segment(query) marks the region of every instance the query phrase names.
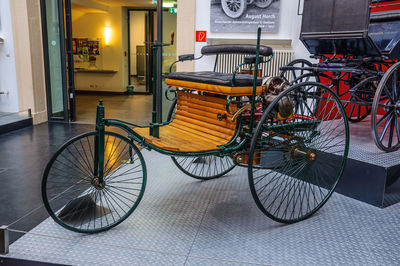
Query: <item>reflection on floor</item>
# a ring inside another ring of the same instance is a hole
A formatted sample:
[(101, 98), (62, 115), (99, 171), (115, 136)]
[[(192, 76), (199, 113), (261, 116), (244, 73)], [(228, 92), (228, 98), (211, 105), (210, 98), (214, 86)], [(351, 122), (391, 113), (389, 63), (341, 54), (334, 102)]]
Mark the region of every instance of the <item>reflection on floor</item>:
[(103, 101), (107, 118), (113, 118), (123, 120), (125, 121), (142, 125), (147, 125), (151, 121), (152, 105), (152, 95), (104, 95), (100, 96), (94, 95), (76, 94), (77, 123), (87, 123), (94, 124), (96, 115), (96, 107), (100, 99)]

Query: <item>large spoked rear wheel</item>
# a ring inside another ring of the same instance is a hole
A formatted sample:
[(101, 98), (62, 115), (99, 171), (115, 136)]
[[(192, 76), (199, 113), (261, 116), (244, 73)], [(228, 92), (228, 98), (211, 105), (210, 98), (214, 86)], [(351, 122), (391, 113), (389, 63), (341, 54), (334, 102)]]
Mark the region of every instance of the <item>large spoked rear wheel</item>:
[(375, 142), (379, 149), (386, 152), (392, 152), (398, 150), (400, 147), (400, 76), (400, 61), (391, 67), (384, 75), (379, 84), (374, 99), (372, 107), (372, 117), (371, 121), (372, 133)]
[[(346, 163), (349, 146), (349, 129), (345, 111), (339, 99), (334, 92), (322, 84), (313, 82), (306, 82), (295, 85), (282, 93), (267, 107), (256, 129), (251, 145), (249, 160), (248, 177), (252, 195), (257, 205), (264, 214), (276, 221), (284, 223), (294, 223), (308, 218), (324, 205), (332, 194), (342, 175)], [(312, 112), (306, 108), (294, 108), (299, 96), (311, 103), (318, 103), (317, 107), (312, 106), (311, 110), (317, 110)], [(318, 97), (319, 101), (314, 100)]]
[(50, 215), (57, 223), (70, 230), (83, 233), (95, 233), (109, 229), (117, 225), (127, 218), (137, 207), (144, 193), (146, 182), (146, 168), (144, 160), (138, 148), (126, 138), (114, 133), (106, 132), (104, 140), (104, 182), (102, 186), (94, 169), (94, 161), (96, 156), (95, 143), (97, 132), (89, 132), (76, 137), (70, 140), (59, 149), (49, 162), (45, 170), (42, 182), (42, 195), (45, 206)]

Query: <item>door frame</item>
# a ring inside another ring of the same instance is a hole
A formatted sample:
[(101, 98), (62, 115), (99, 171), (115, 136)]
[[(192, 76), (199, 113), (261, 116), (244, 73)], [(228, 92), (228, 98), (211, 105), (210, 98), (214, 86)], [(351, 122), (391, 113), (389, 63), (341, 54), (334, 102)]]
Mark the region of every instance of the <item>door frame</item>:
[(58, 11), (59, 32), (60, 36), (60, 52), (61, 58), (60, 58), (62, 73), (62, 85), (63, 107), (63, 118), (57, 118), (53, 117), (51, 98), (51, 90), (49, 58), (48, 39), (46, 11), (46, 4), (45, 0), (40, 0), (41, 14), (43, 44), (45, 75), (46, 95), (48, 118), (49, 121), (58, 121), (69, 122), (68, 94), (67, 91), (67, 74), (65, 54), (66, 54), (65, 40), (64, 19), (64, 0), (56, 0)]
[[(149, 37), (150, 35), (150, 40), (148, 40), (148, 35), (145, 36), (145, 42), (145, 50), (150, 54), (146, 59), (146, 86), (149, 91), (143, 94), (153, 94), (152, 78), (153, 80), (153, 53), (150, 42), (151, 43), (155, 42), (154, 29), (154, 15), (158, 9), (155, 8), (137, 8), (127, 8), (128, 13), (127, 20), (128, 28), (127, 26), (128, 32), (128, 84), (132, 86), (131, 77), (131, 71), (132, 73), (131, 64), (131, 32), (130, 17), (131, 19), (130, 11), (147, 11), (147, 17), (151, 25), (145, 22), (145, 27), (149, 25), (150, 32)], [(147, 31), (145, 29), (145, 34)]]

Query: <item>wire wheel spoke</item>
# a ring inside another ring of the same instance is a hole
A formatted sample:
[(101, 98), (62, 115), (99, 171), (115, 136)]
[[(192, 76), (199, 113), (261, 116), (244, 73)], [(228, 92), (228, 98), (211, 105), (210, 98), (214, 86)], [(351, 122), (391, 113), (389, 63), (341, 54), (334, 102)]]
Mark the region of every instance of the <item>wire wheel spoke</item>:
[[(304, 82), (293, 86), (282, 93), (267, 108), (260, 121), (253, 138), (250, 153), (248, 174), (251, 191), (257, 205), (263, 213), (278, 222), (291, 223), (303, 220), (309, 217), (325, 204), (333, 192), (342, 175), (347, 158), (349, 145), (349, 130), (347, 117), (343, 106), (334, 92), (322, 84), (313, 82)], [(290, 107), (292, 115), (284, 121), (278, 114), (282, 108), (283, 102), (286, 102), (285, 113)]]
[(213, 155), (208, 156), (194, 157), (171, 157), (176, 166), (183, 172), (188, 175), (194, 178), (201, 180), (208, 180), (218, 178), (223, 176), (232, 170), (235, 166), (231, 158), (227, 156), (221, 157)]
[(47, 165), (42, 182), (42, 195), (46, 208), (53, 219), (62, 226), (73, 231), (85, 233), (94, 233), (110, 229), (123, 221), (135, 210), (143, 195), (146, 183), (146, 168), (142, 155), (135, 145), (126, 138), (114, 133), (106, 132), (104, 139), (104, 165), (100, 167), (104, 169), (103, 185), (99, 182), (99, 177), (94, 175), (96, 166), (94, 159), (99, 152), (95, 149), (97, 132), (90, 132), (76, 137), (70, 140), (59, 149)]

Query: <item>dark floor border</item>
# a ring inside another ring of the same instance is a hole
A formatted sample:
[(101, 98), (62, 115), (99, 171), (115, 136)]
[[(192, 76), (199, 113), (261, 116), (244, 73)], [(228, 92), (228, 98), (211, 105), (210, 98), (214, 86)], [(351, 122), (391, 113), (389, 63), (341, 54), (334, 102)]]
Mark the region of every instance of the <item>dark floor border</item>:
[(24, 128), (25, 127), (31, 126), (33, 125), (33, 121), (32, 118), (29, 118), (25, 119), (7, 124), (3, 125), (0, 126), (0, 134), (8, 133), (9, 132)]
[(11, 266), (38, 266), (45, 265), (49, 266), (54, 265), (64, 265), (62, 264), (58, 264), (48, 263), (36, 261), (27, 260), (12, 258), (4, 257), (0, 257), (0, 265)]

